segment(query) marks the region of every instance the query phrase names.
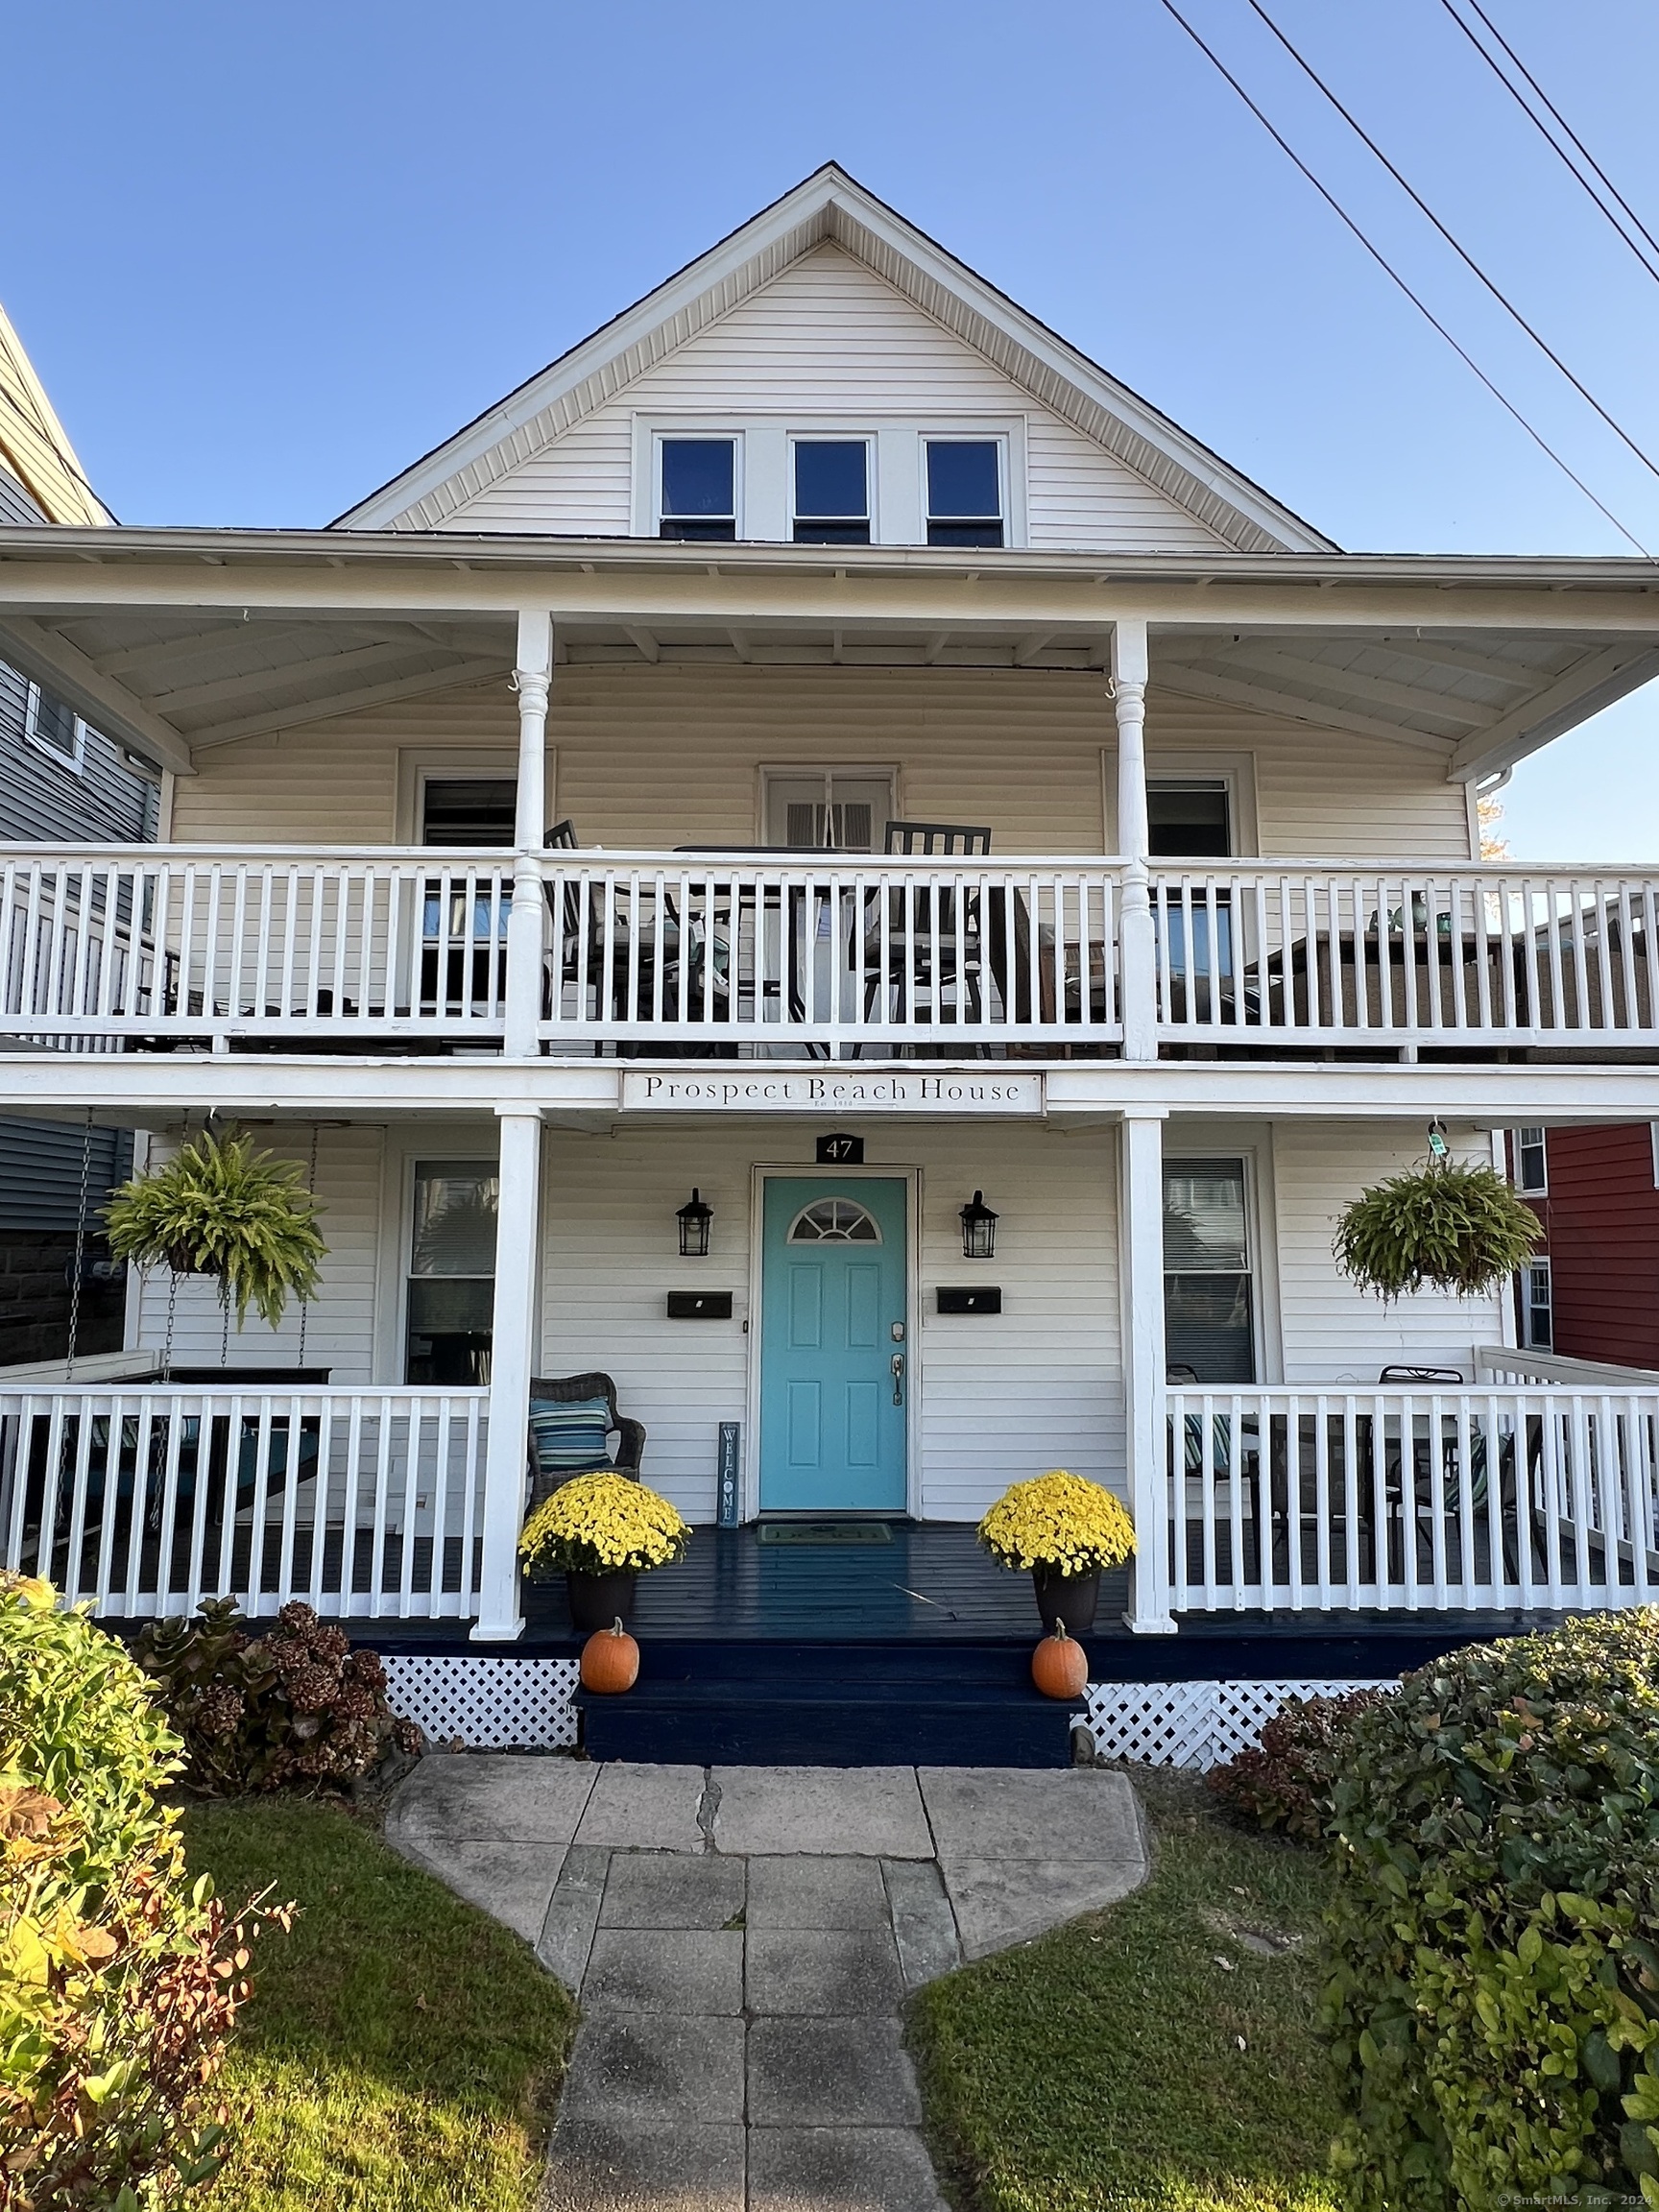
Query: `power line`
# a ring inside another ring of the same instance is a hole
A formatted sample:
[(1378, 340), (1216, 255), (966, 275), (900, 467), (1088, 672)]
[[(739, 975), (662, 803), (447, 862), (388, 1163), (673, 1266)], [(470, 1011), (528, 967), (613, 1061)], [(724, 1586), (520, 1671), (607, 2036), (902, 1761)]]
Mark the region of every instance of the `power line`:
[(1246, 1), (1293, 60), (1381, 163), (1488, 292), (1648, 471), (1659, 480), (1659, 465), (1654, 462), (1553, 349), (1474, 258), (1327, 84), (1270, 16), (1261, 0)]
[(1441, 0), (1442, 7), (1623, 243), (1628, 247), (1646, 273), (1659, 281), (1659, 239), (1655, 239), (1523, 61), (1477, 0), (1468, 0), (1473, 12), (1535, 97), (1645, 244), (1639, 243), (1593, 183), (1451, 0)]
[(1551, 462), (1644, 558), (1652, 558), (1646, 546), (1578, 475), (1471, 356), (1292, 147), (1217, 55), (1170, 0), (1159, 1), (1240, 99), (1304, 178), (1311, 185), (1365, 251), (1483, 386)]

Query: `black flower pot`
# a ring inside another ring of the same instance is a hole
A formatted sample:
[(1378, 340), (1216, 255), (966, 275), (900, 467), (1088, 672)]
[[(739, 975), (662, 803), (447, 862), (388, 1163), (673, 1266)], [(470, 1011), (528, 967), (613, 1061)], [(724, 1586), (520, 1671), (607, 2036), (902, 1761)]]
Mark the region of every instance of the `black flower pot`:
[(1057, 1624), (1063, 1624), (1069, 1635), (1078, 1636), (1092, 1629), (1095, 1619), (1101, 1572), (1097, 1569), (1069, 1576), (1052, 1568), (1040, 1567), (1032, 1569), (1032, 1580), (1037, 1603), (1044, 1624), (1051, 1632)]
[(636, 1572), (617, 1572), (600, 1575), (573, 1571), (567, 1573), (565, 1578), (572, 1626), (579, 1631), (588, 1632), (611, 1628), (618, 1618), (626, 1624), (633, 1610), (637, 1576)]

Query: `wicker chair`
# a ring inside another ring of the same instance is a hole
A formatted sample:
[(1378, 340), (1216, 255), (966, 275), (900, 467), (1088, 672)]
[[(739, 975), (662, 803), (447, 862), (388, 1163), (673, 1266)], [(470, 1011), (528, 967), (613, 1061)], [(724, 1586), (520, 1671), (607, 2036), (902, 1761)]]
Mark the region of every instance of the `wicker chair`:
[[(609, 1428), (619, 1435), (613, 1466), (613, 1470), (637, 1481), (647, 1432), (639, 1422), (619, 1415), (614, 1382), (608, 1374), (591, 1372), (557, 1379), (531, 1379), (528, 1400), (566, 1405), (602, 1397), (609, 1403)], [(540, 1472), (533, 1452), (528, 1455), (529, 1504), (531, 1511), (577, 1470), (567, 1470), (558, 1475)]]

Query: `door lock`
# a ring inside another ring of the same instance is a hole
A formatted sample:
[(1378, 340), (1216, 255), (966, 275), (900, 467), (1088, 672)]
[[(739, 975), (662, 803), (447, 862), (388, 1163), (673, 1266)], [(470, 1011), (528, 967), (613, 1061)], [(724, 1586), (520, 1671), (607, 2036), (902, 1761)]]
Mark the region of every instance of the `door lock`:
[(890, 1363), (894, 1382), (893, 1403), (896, 1407), (903, 1404), (902, 1384), (905, 1365), (903, 1355), (896, 1352), (892, 1357)]

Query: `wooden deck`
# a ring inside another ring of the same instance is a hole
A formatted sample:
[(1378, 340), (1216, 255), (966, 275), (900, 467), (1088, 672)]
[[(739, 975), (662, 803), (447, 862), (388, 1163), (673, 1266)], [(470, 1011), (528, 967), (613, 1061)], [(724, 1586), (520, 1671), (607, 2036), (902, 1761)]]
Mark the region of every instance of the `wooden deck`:
[[(686, 1559), (640, 1579), (632, 1628), (646, 1647), (734, 1646), (937, 1647), (1027, 1649), (1041, 1632), (1029, 1576), (1000, 1570), (980, 1548), (970, 1524), (892, 1524), (887, 1543), (770, 1543), (752, 1526), (732, 1531), (699, 1527)], [(1137, 1637), (1127, 1628), (1128, 1574), (1104, 1576), (1095, 1629), (1087, 1640), (1094, 1679), (1332, 1678), (1398, 1672), (1456, 1646), (1546, 1625), (1558, 1616), (1457, 1612), (1189, 1613), (1173, 1637)], [(354, 1638), (389, 1652), (469, 1650), (528, 1656), (579, 1649), (561, 1579), (523, 1589), (524, 1635), (510, 1647), (468, 1644), (469, 1623), (361, 1618), (349, 1623)]]

